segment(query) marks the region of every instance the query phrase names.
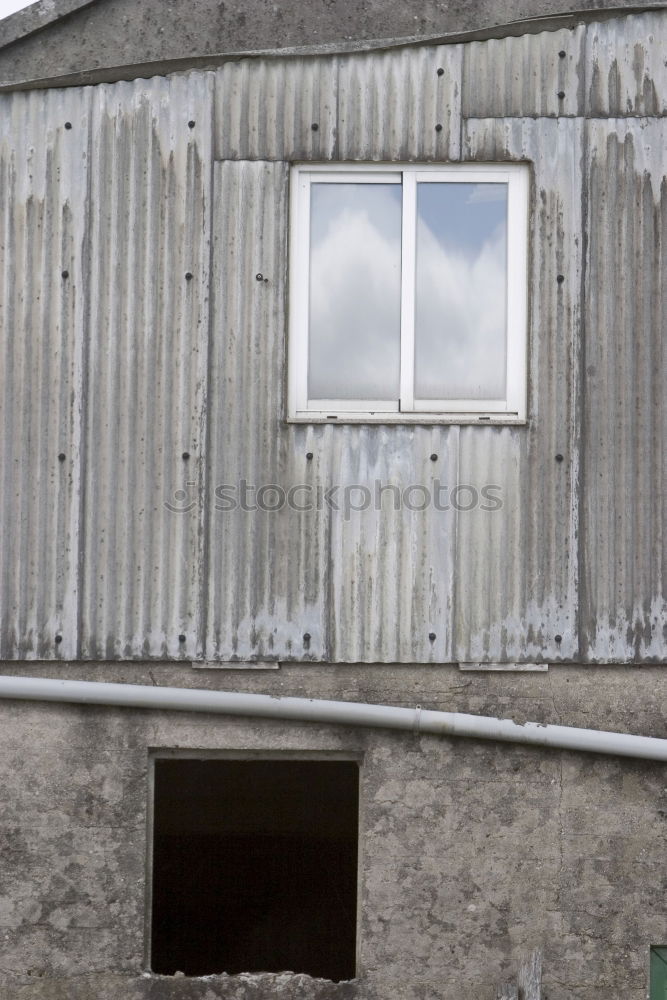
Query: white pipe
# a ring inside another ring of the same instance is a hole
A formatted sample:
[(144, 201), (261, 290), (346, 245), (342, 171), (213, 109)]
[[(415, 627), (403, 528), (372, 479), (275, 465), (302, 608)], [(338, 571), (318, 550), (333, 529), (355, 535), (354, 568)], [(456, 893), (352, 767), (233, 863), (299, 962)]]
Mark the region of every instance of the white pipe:
[(0, 676), (0, 698), (212, 713), (358, 726), (396, 729), (445, 736), (468, 737), (656, 760), (667, 761), (667, 739), (528, 722), (520, 725), (511, 720), (447, 712), (346, 702), (181, 688), (12, 676)]

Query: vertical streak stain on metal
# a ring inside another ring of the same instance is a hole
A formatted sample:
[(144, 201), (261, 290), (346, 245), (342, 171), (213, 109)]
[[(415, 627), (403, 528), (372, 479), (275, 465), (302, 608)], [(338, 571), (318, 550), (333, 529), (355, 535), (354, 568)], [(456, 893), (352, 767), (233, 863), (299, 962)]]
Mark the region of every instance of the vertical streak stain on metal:
[(77, 587), (80, 421), (85, 274), (84, 243), (87, 208), (80, 192), (86, 190), (89, 90), (73, 89), (6, 96), (0, 100), (0, 391), (0, 425), (3, 441), (0, 457), (0, 656), (7, 658), (74, 658), (77, 650)]
[[(458, 479), (458, 427), (344, 427), (335, 428), (331, 469), (332, 481), (341, 485), (337, 498), (340, 511), (332, 513), (330, 570), (331, 580), (332, 651), (334, 660), (346, 662), (451, 662), (456, 513), (451, 504), (451, 489)], [(438, 456), (437, 463), (430, 460), (432, 453)]]
[(336, 136), (336, 58), (243, 60), (226, 63), (216, 73), (215, 151), (217, 159), (248, 160), (294, 160), (303, 159), (326, 160), (332, 158)]
[(586, 53), (587, 81), (587, 100), (586, 113), (591, 116), (605, 117), (636, 116), (654, 116), (667, 114), (667, 61), (665, 57), (667, 42), (667, 11), (654, 11), (590, 24), (587, 29)]
[(92, 145), (95, 167), (91, 187), (91, 287), (88, 410), (86, 417), (87, 451), (82, 653), (85, 658), (195, 657), (203, 651), (197, 634), (201, 595), (201, 505), (198, 501), (204, 465), (201, 450), (207, 362), (210, 175), (213, 74), (197, 74), (95, 87), (92, 126)]
[[(511, 119), (467, 122), (466, 157), (492, 160), (527, 159), (533, 163), (533, 187), (530, 230), (529, 419), (526, 428), (464, 427), (461, 432), (460, 482), (476, 485), (493, 484), (501, 486), (502, 510), (487, 512), (480, 508), (459, 514), (456, 562), (456, 658), (463, 661), (525, 661), (576, 657), (577, 653), (578, 580), (577, 563), (578, 430), (577, 426), (578, 364), (580, 345), (581, 209), (583, 130), (581, 120)], [(558, 453), (565, 457), (561, 464), (554, 460)]]
[(667, 504), (665, 443), (667, 439), (667, 361), (665, 344), (667, 287), (665, 244), (667, 233), (667, 182), (664, 171), (667, 142), (667, 119), (637, 120), (622, 119), (587, 123), (590, 163), (588, 209), (588, 293), (585, 306), (587, 331), (584, 419), (586, 474), (583, 514), (583, 620), (586, 657), (594, 662), (664, 660), (667, 616)]
[(584, 70), (583, 55), (585, 27), (579, 26), (569, 29), (470, 43), (464, 46), (463, 71), (463, 117), (520, 117), (539, 116), (550, 117), (579, 115), (583, 113), (583, 86)]
[[(287, 165), (263, 162), (228, 162), (215, 165), (215, 189), (212, 374), (209, 407), (210, 481), (207, 502), (207, 547), (209, 552), (207, 657), (211, 660), (326, 659), (328, 650), (326, 583), (328, 559), (328, 511), (316, 508), (320, 469), (331, 447), (331, 428), (288, 427), (284, 422), (285, 307), (287, 248)], [(289, 490), (302, 484), (310, 489), (290, 495)], [(312, 510), (297, 510), (311, 502)]]
[[(338, 158), (342, 160), (371, 160), (458, 159), (460, 154), (461, 86), (462, 47), (456, 45), (402, 49), (392, 52), (348, 56), (340, 58), (338, 105)], [(439, 76), (438, 68), (445, 71)]]

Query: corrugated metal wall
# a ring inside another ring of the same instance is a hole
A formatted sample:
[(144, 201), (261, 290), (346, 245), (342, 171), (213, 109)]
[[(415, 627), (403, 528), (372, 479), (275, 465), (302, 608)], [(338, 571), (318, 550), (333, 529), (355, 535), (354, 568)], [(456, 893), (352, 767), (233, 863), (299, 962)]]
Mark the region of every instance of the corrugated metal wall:
[[(667, 14), (654, 13), (517, 38), (354, 55), (238, 61), (208, 73), (0, 97), (1, 352), (2, 375), (0, 657), (177, 658), (217, 661), (293, 659), (374, 662), (665, 659), (665, 335), (665, 135)], [(298, 426), (284, 423), (288, 160), (327, 159), (523, 159), (533, 163), (529, 385), (528, 427)], [(381, 510), (240, 510), (239, 486), (264, 487), (264, 507), (301, 484), (321, 493), (337, 485), (432, 485), (436, 477), (448, 485), (501, 486), (503, 510), (395, 510), (388, 494)]]

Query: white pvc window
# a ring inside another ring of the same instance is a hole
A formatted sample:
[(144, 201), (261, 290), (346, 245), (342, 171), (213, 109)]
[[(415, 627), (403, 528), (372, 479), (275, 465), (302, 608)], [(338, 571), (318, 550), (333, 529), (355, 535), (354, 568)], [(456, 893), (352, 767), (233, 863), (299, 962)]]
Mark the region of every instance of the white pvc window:
[(288, 397), (291, 420), (524, 420), (526, 413), (526, 343), (528, 167), (521, 165), (404, 166), (362, 165), (295, 166), (292, 171), (291, 203), (290, 318)]

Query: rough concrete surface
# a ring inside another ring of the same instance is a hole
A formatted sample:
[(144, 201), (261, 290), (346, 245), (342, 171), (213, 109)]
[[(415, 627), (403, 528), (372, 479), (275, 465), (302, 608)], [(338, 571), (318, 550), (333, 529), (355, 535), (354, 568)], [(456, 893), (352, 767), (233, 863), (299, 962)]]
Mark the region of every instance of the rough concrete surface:
[(473, 31), (516, 20), (566, 12), (570, 10), (593, 11), (639, 6), (622, 0), (610, 4), (596, 0), (578, 0), (575, 5), (556, 0), (481, 0), (473, 5), (462, 0), (406, 0), (370, 0), (362, 5), (354, 0), (319, 0), (306, 4), (298, 0), (200, 0), (196, 2), (145, 0), (138, 6), (134, 0), (103, 0), (80, 7), (68, 0), (49, 4), (49, 17), (63, 11), (62, 19), (51, 20), (39, 15), (46, 1), (36, 11), (19, 13), (0, 26), (0, 82), (6, 83), (49, 78), (88, 70), (197, 57), (210, 54), (418, 36)]
[[(649, 945), (667, 940), (664, 861), (667, 844), (667, 775), (662, 764), (475, 741), (356, 729), (171, 713), (4, 702), (0, 704), (0, 848), (3, 860), (0, 887), (0, 996), (9, 1000), (206, 1000), (274, 997), (349, 1000), (493, 1000), (496, 985), (511, 978), (523, 956), (534, 948), (544, 948), (544, 994), (549, 1000), (644, 999)], [(334, 985), (302, 976), (156, 977), (145, 974), (148, 776), (151, 750), (160, 749), (354, 755), (361, 756), (360, 909), (358, 920), (358, 979)], [(549, 674), (462, 674), (455, 668), (283, 666), (279, 671), (195, 671), (181, 665), (11, 665), (10, 672), (203, 687), (412, 705), (667, 736), (667, 676), (661, 668), (550, 668)]]

